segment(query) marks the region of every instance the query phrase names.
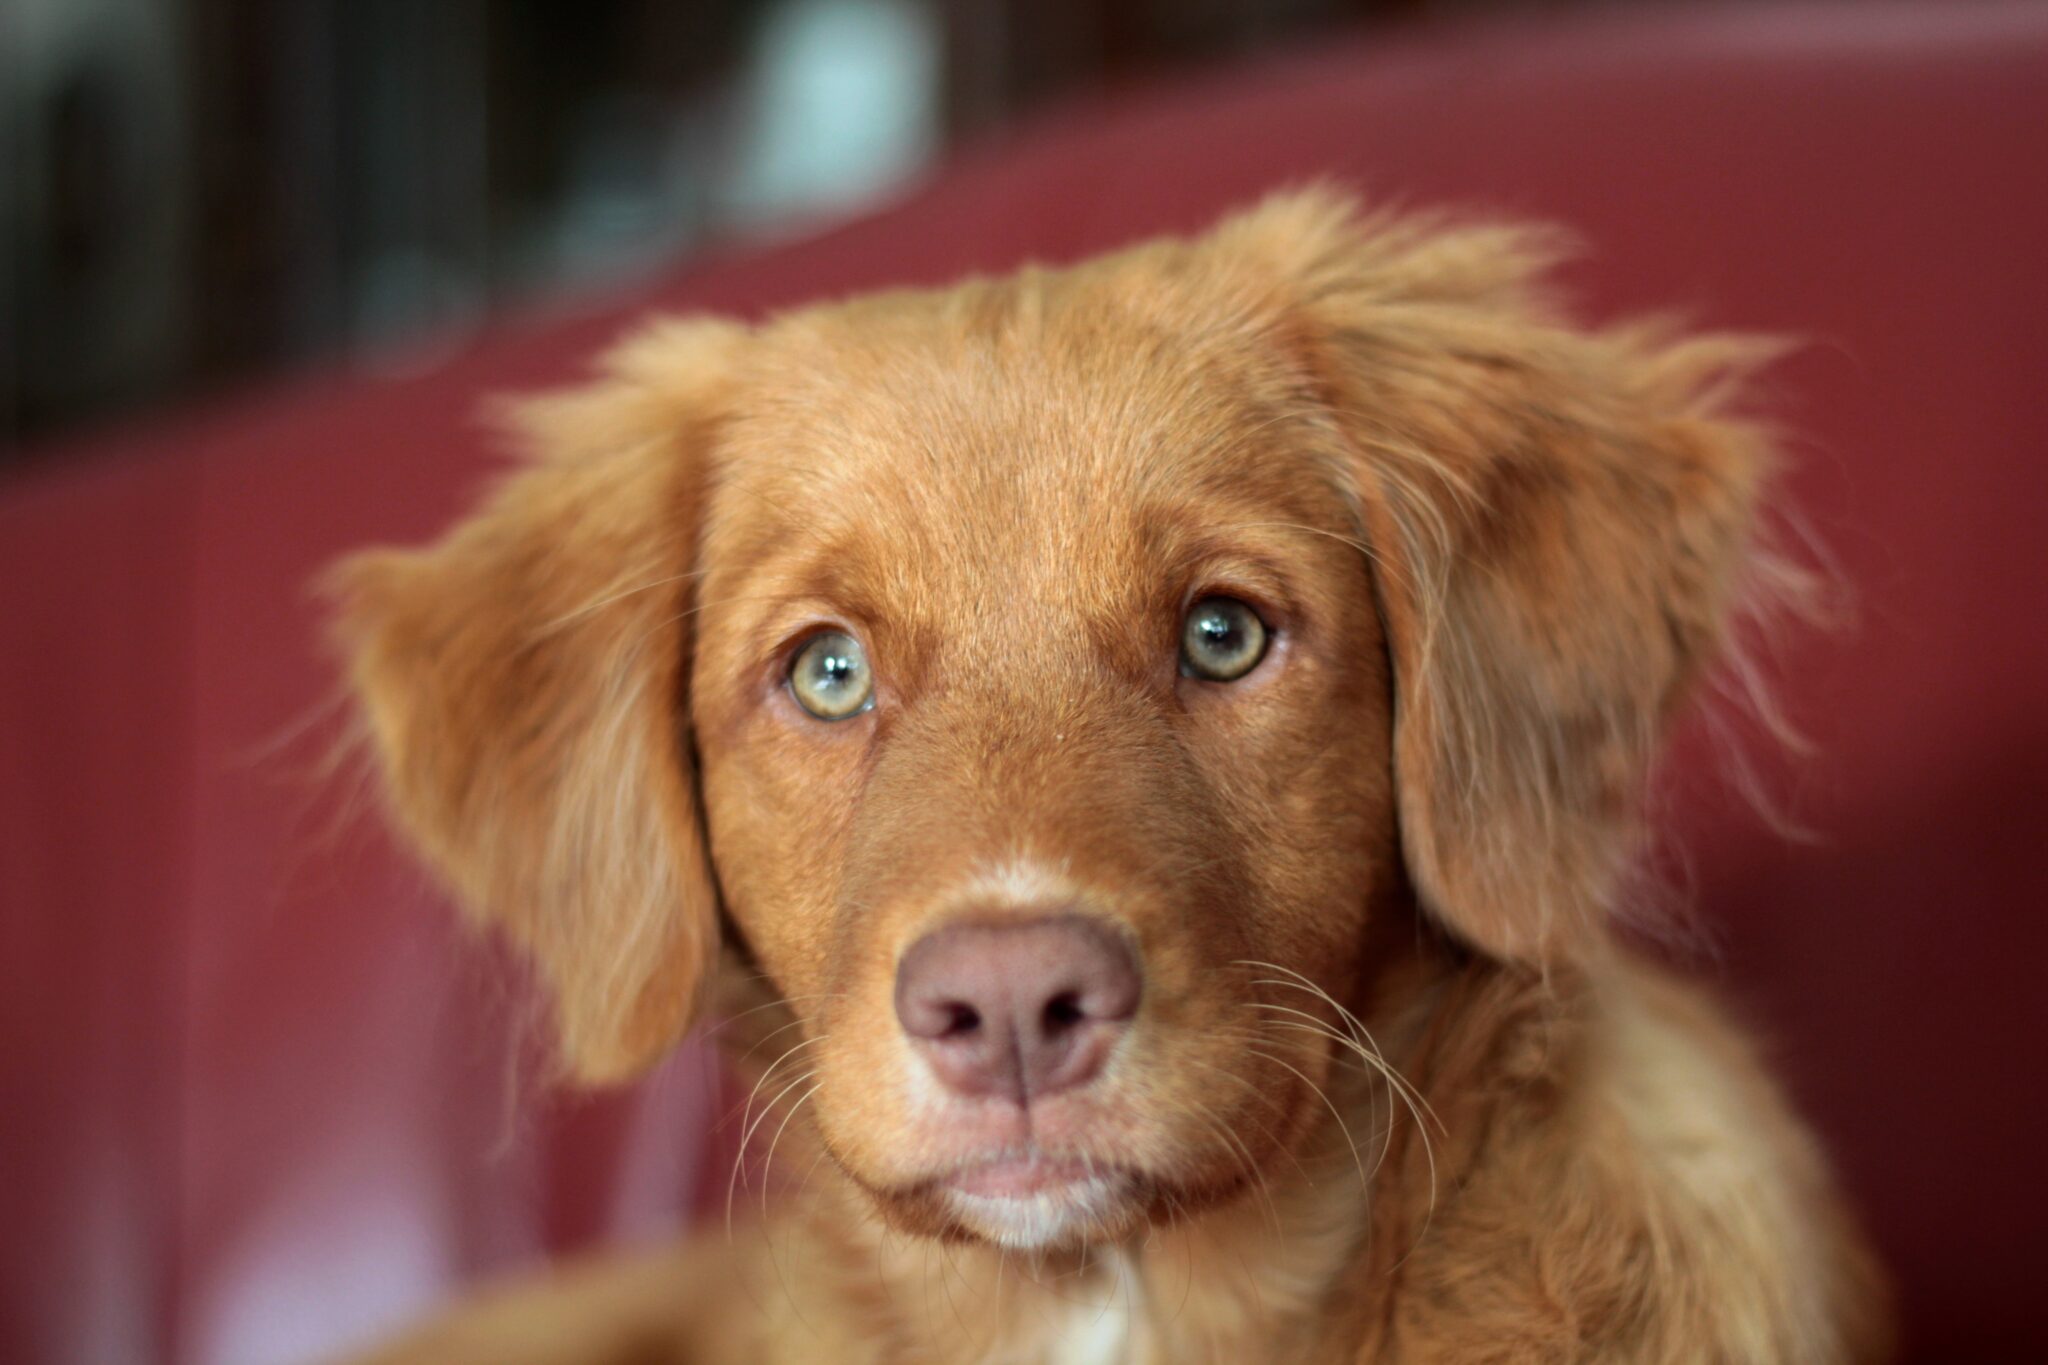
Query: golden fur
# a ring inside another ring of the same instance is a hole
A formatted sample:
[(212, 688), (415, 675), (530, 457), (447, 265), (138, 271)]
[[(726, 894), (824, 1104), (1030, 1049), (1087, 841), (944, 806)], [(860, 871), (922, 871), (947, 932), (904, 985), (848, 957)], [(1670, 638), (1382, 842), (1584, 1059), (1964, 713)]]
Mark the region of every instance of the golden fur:
[[(1818, 1155), (1736, 1031), (1693, 990), (1634, 958), (1610, 933), (1646, 769), (1668, 717), (1723, 646), (1731, 610), (1768, 568), (1752, 529), (1767, 445), (1726, 400), (1762, 349), (1747, 341), (1565, 326), (1538, 289), (1552, 251), (1541, 233), (1361, 214), (1332, 193), (1277, 197), (1191, 241), (1156, 241), (1074, 267), (820, 306), (753, 328), (704, 319), (660, 323), (624, 345), (590, 386), (518, 409), (530, 463), (438, 546), (361, 554), (336, 572), (343, 634), (396, 817), (474, 915), (522, 945), (550, 985), (564, 1070), (592, 1083), (634, 1076), (713, 1008), (753, 1086), (746, 1129), (786, 1173), (775, 1208), (664, 1256), (595, 1264), (479, 1301), (376, 1356), (382, 1362), (1072, 1362), (1869, 1362), (1886, 1357), (1883, 1296)], [(1101, 1198), (1012, 1217), (952, 1197), (946, 1174), (1008, 1141), (1012, 1119), (937, 1093), (891, 1015), (891, 979), (904, 948), (936, 924), (1076, 907), (1117, 924), (1143, 960), (1144, 1008), (1099, 1080), (1031, 1103), (1029, 1143), (1106, 1171)], [(1218, 590), (1253, 603), (1276, 629), (1269, 658), (1236, 684), (1197, 683), (1174, 667), (1181, 611)], [(831, 725), (806, 716), (781, 682), (793, 650), (822, 625), (859, 636), (878, 679), (874, 710)]]

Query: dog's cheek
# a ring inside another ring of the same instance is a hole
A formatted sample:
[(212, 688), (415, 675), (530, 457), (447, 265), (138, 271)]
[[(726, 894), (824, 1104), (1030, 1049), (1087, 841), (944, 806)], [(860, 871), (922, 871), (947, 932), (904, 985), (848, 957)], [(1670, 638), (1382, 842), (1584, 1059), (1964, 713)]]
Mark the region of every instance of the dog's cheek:
[(704, 763), (705, 816), (726, 909), (764, 970), (787, 998), (829, 991), (830, 925), (837, 900), (854, 783), (843, 772), (844, 758), (802, 743), (802, 737), (762, 719), (743, 726), (729, 745), (705, 746)]
[(772, 1066), (754, 1108), (773, 1107), (756, 1140), (768, 1142), (801, 1101), (801, 1123), (815, 1124), (836, 1164), (865, 1184), (883, 1187), (911, 1173), (905, 1117), (911, 1082), (893, 1014), (893, 970), (886, 939), (848, 891), (848, 862), (865, 801), (859, 747), (837, 732), (815, 735), (767, 711), (747, 718), (704, 747), (705, 809), (727, 909), (759, 965), (802, 1024), (763, 1046), (745, 1063), (751, 1072)]
[(899, 1188), (926, 1172), (928, 1156), (919, 1139), (934, 1129), (934, 1084), (900, 1040), (892, 1013), (884, 1002), (854, 998), (834, 1003), (831, 1027), (808, 1061), (819, 1087), (813, 1105), (814, 1117), (838, 1165), (872, 1188)]
[(1308, 678), (1292, 693), (1275, 695), (1267, 709), (1204, 759), (1231, 815), (1233, 853), (1241, 859), (1254, 895), (1238, 909), (1250, 957), (1306, 973), (1334, 992), (1349, 978), (1352, 960), (1361, 949), (1368, 914), (1388, 880), (1398, 876), (1388, 710), (1368, 668), (1364, 682), (1328, 686), (1333, 669)]

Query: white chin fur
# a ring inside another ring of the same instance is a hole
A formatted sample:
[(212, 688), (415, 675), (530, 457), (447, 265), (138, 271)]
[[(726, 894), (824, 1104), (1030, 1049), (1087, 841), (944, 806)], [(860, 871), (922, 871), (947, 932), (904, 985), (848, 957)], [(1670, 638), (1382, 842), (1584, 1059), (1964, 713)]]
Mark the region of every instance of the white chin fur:
[(947, 1192), (951, 1210), (966, 1228), (1005, 1249), (1022, 1251), (1045, 1250), (1077, 1241), (1080, 1230), (1118, 1210), (1129, 1195), (1129, 1181), (1114, 1175), (1093, 1176), (1048, 1190), (1017, 1197), (970, 1194), (955, 1190)]

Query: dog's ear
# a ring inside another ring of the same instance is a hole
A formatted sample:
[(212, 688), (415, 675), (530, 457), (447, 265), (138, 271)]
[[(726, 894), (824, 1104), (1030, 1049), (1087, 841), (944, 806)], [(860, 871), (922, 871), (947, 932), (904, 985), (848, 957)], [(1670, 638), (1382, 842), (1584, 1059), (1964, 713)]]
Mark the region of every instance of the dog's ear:
[(530, 457), (470, 519), (424, 550), (372, 550), (338, 564), (328, 581), (338, 604), (338, 632), (396, 818), (473, 916), (502, 930), (535, 960), (552, 995), (561, 1061), (571, 1075), (593, 1083), (629, 1077), (652, 1063), (688, 1029), (717, 951), (716, 893), (697, 804), (687, 723), (691, 574), (705, 471), (741, 330), (721, 322), (660, 323), (611, 355), (591, 385), (522, 403), (508, 414)]
[(1594, 948), (1634, 840), (1645, 774), (1669, 713), (1718, 648), (1752, 553), (1753, 507), (1770, 453), (1760, 430), (1729, 413), (1730, 394), (1778, 348), (1753, 338), (1675, 337), (1668, 329), (1637, 327), (1587, 333), (1562, 324), (1539, 290), (1559, 247), (1555, 235), (1518, 228), (1458, 227), (1398, 216), (1364, 217), (1336, 194), (1313, 192), (1278, 199), (1220, 228), (1214, 243), (1237, 256), (1262, 260), (1281, 293), (1271, 312), (1335, 432), (1335, 457), (1370, 547), (1395, 676), (1394, 765), (1402, 848), (1420, 897), (1459, 938), (1502, 959), (1547, 963)]

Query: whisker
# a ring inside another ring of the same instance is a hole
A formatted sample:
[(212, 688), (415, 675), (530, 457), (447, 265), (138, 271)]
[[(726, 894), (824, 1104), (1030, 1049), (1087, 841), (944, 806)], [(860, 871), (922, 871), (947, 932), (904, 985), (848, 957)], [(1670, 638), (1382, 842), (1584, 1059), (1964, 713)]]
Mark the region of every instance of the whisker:
[[(1428, 1113), (1429, 1120), (1435, 1123), (1439, 1131), (1446, 1131), (1418, 1090), (1393, 1068), (1363, 1022), (1322, 987), (1300, 973), (1277, 964), (1240, 959), (1240, 964), (1283, 973), (1292, 981), (1264, 981), (1252, 983), (1288, 986), (1302, 990), (1325, 1002), (1353, 1036), (1353, 1043), (1373, 1065), (1381, 1070), (1391, 1084), (1401, 1089), (1412, 1106)], [(1423, 1115), (1417, 1113), (1418, 1123)]]
[[(1271, 1097), (1265, 1094), (1247, 1078), (1226, 1068), (1195, 1058), (1187, 1058), (1184, 1063), (1231, 1081), (1244, 1089), (1256, 1100), (1284, 1118), (1286, 1114)], [(1313, 1186), (1313, 1180), (1297, 1155), (1283, 1143), (1270, 1127), (1248, 1113), (1247, 1118), (1256, 1123), (1274, 1150), (1283, 1153), (1306, 1182)], [(1216, 1036), (1245, 1045), (1258, 1040), (1261, 1034), (1234, 1029), (1220, 1032)]]
[(1295, 1075), (1321, 1100), (1337, 1124), (1353, 1159), (1360, 1181), (1362, 1193), (1370, 1195), (1371, 1182), (1348, 1125), (1334, 1102), (1323, 1088), (1287, 1061), (1247, 1046), (1248, 1054), (1275, 1064)]
[[(1304, 1033), (1338, 1044), (1342, 1051), (1331, 1060), (1336, 1066), (1352, 1065), (1369, 1074), (1384, 1079), (1384, 1075), (1378, 1068), (1367, 1064), (1356, 1056), (1350, 1040), (1334, 1033), (1326, 1027), (1312, 1027), (1283, 1020), (1263, 1021), (1266, 1031), (1281, 1030)], [(1391, 1145), (1392, 1128), (1391, 1123), (1376, 1130), (1381, 1143), (1371, 1173), (1375, 1178), (1382, 1168), (1387, 1151)], [(1379, 1109), (1376, 1090), (1369, 1090), (1368, 1095), (1371, 1105), (1371, 1114), (1377, 1126)], [(1393, 1088), (1390, 1084), (1387, 1088), (1391, 1094)]]
[[(1418, 1096), (1414, 1096), (1410, 1086), (1375, 1049), (1370, 1049), (1353, 1039), (1337, 1033), (1311, 1016), (1302, 1016), (1311, 1020), (1309, 1025), (1274, 1020), (1267, 1026), (1305, 1032), (1331, 1040), (1353, 1055), (1388, 1082), (1389, 1092), (1399, 1098), (1415, 1119), (1431, 1174), (1432, 1204), (1435, 1195), (1436, 1173), (1432, 1144), (1428, 1131), (1428, 1121), (1436, 1121), (1441, 1131), (1442, 1125), (1423, 1100), (1418, 1108)], [(1254, 1002), (1256, 1007), (1279, 1010), (1296, 1015), (1302, 1013), (1261, 1002)]]
[[(1358, 1037), (1338, 1034), (1326, 1022), (1307, 1012), (1265, 1001), (1250, 1002), (1257, 1008), (1291, 1015), (1305, 1022), (1302, 1026), (1322, 1032), (1350, 1049), (1356, 1050), (1394, 1086), (1412, 1089), (1406, 1080), (1393, 1070), (1368, 1034), (1362, 1042)], [(1280, 981), (1253, 983), (1289, 986), (1293, 983)]]
[(764, 1219), (768, 1217), (768, 1173), (772, 1171), (776, 1150), (789, 1124), (803, 1105), (822, 1089), (822, 1082), (813, 1085), (790, 1106), (771, 1139), (762, 1167), (764, 1175), (761, 1191), (761, 1206)]
[(1256, 1190), (1266, 1209), (1274, 1234), (1279, 1237), (1284, 1231), (1278, 1208), (1264, 1174), (1241, 1139), (1229, 1131), (1205, 1106), (1193, 1105), (1182, 1110), (1217, 1136), (1247, 1180), (1247, 1188)]
[[(698, 1032), (697, 1036), (707, 1042), (739, 1021), (755, 1014), (791, 1005), (800, 1001), (823, 1000), (844, 997), (844, 991), (791, 996), (782, 996), (723, 1017)], [(766, 973), (757, 973), (746, 979), (750, 982), (761, 982), (770, 980)]]
[(764, 1106), (760, 1114), (744, 1131), (738, 1145), (728, 1186), (725, 1217), (728, 1241), (732, 1235), (734, 1202), (739, 1181), (754, 1134), (781, 1099), (817, 1074), (814, 1070), (797, 1077)]
[(782, 1064), (803, 1049), (823, 1041), (824, 1034), (818, 1037), (802, 1040), (788, 1048), (764, 1069), (749, 1095), (742, 1109), (739, 1125), (745, 1130), (752, 1113), (753, 1104), (762, 1090)]
[(756, 1041), (733, 1062), (736, 1068), (742, 1066), (769, 1041), (793, 1029), (801, 1028), (809, 1021), (803, 1018), (796, 1018), (764, 1035)]
[(1323, 1034), (1350, 1051), (1385, 1078), (1390, 1090), (1407, 1107), (1416, 1125), (1429, 1173), (1430, 1188), (1428, 1210), (1415, 1240), (1418, 1245), (1433, 1220), (1439, 1178), (1429, 1126), (1433, 1121), (1440, 1132), (1448, 1131), (1418, 1090), (1402, 1076), (1385, 1057), (1363, 1022), (1319, 985), (1297, 971), (1278, 964), (1254, 960), (1240, 960), (1235, 964), (1280, 973), (1287, 979), (1260, 979), (1251, 984), (1280, 986), (1301, 990), (1326, 1004), (1345, 1027), (1349, 1037), (1336, 1033), (1320, 1020), (1303, 1012), (1261, 1001), (1252, 1002), (1255, 1006), (1305, 1017)]
[[(776, 1272), (778, 1283), (798, 1320), (810, 1326), (789, 1282), (782, 1258), (776, 1254), (771, 1224), (768, 1218), (768, 1189), (776, 1148), (791, 1119), (807, 1100), (816, 1094), (822, 1087), (822, 1082), (813, 1085), (792, 1104), (770, 1143), (762, 1168), (762, 1209), (764, 1229), (768, 1229), (767, 1247), (771, 1266)], [(799, 1079), (799, 1084), (817, 1073), (813, 1072)]]

